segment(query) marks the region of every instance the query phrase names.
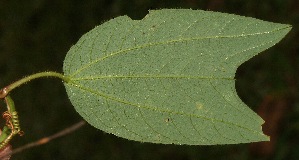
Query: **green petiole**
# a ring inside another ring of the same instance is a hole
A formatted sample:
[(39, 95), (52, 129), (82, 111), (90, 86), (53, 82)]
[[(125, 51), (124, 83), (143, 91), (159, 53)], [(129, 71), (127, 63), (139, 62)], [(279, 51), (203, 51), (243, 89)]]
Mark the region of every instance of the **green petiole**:
[(0, 98), (4, 98), (7, 107), (7, 111), (3, 113), (3, 117), (6, 121), (6, 125), (3, 128), (2, 133), (0, 136), (0, 150), (4, 148), (16, 134), (22, 135), (23, 134), (21, 130), (18, 115), (15, 108), (15, 105), (12, 99), (9, 95), (10, 92), (14, 89), (30, 81), (38, 78), (49, 77), (54, 77), (62, 79), (64, 82), (68, 82), (69, 78), (60, 73), (52, 72), (41, 72), (23, 78), (7, 86), (0, 90)]
[(3, 88), (0, 92), (0, 98), (5, 98), (9, 93), (9, 92), (18, 87), (30, 81), (38, 78), (47, 77), (54, 77), (59, 78), (66, 82), (70, 81), (69, 80), (69, 78), (60, 73), (49, 71), (45, 72), (42, 72), (31, 75), (23, 78)]

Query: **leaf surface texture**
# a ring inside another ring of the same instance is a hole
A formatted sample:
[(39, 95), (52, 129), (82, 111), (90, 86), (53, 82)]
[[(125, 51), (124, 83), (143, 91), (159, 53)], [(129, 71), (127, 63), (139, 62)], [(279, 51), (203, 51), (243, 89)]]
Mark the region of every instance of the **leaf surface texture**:
[(69, 97), (77, 112), (89, 123), (95, 127), (109, 133), (132, 140), (155, 143), (172, 144), (204, 145), (244, 143), (270, 140), (262, 132), (261, 125), (265, 122), (241, 101), (236, 93), (234, 76), (238, 66), (264, 50), (272, 46), (282, 39), (291, 29), (290, 25), (280, 24), (262, 21), (257, 19), (216, 12), (184, 9), (166, 9), (152, 11), (141, 20), (133, 20), (126, 16), (117, 17), (95, 28), (81, 37), (79, 41), (68, 52), (64, 62), (64, 74), (70, 78), (70, 82), (64, 82)]

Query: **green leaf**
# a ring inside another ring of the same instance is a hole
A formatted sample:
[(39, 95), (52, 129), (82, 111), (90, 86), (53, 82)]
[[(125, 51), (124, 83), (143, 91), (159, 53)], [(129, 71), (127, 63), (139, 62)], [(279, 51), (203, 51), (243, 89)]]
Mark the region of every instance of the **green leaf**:
[(235, 15), (207, 11), (183, 9), (164, 9), (150, 12), (143, 20), (133, 20), (126, 16), (117, 17), (95, 28), (83, 36), (68, 52), (64, 62), (64, 72), (70, 79), (65, 85), (69, 97), (77, 112), (89, 123), (95, 127), (109, 133), (132, 140), (155, 143), (201, 145), (249, 143), (247, 142), (266, 141), (270, 139), (263, 134), (261, 126), (264, 122), (260, 117), (246, 106), (238, 97), (235, 88), (235, 73), (238, 66), (260, 52), (270, 47), (282, 39), (291, 29), (291, 25), (278, 24)]

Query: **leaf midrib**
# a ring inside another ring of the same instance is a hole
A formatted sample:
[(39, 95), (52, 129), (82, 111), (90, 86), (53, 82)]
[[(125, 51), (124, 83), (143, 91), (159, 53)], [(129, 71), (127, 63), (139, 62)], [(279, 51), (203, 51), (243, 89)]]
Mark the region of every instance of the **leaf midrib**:
[(93, 76), (78, 78), (71, 78), (72, 81), (90, 80), (107, 79), (127, 79), (144, 79), (142, 78), (149, 79), (168, 79), (166, 78), (173, 79), (199, 79), (216, 80), (222, 79), (225, 80), (236, 80), (232, 77), (211, 77), (199, 76), (195, 76), (177, 75), (134, 75), (136, 76), (128, 75), (104, 75), (102, 76), (97, 76), (93, 77)]

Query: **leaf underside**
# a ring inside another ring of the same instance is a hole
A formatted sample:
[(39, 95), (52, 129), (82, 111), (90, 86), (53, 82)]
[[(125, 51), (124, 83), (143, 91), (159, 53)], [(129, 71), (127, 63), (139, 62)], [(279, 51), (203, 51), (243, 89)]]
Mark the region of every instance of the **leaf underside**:
[(109, 133), (132, 140), (155, 143), (172, 144), (205, 145), (244, 143), (269, 140), (269, 137), (263, 134), (261, 126), (264, 122), (260, 117), (246, 106), (239, 98), (235, 89), (235, 73), (238, 66), (264, 50), (272, 46), (283, 38), (292, 29), (290, 25), (280, 24), (262, 21), (257, 19), (216, 12), (184, 9), (165, 9), (152, 11), (141, 20), (133, 20), (126, 16), (117, 17), (95, 28), (81, 37), (79, 41), (73, 46), (67, 54), (64, 63), (64, 74), (70, 78), (70, 82), (64, 82), (69, 97), (77, 112), (89, 123), (95, 127)]

